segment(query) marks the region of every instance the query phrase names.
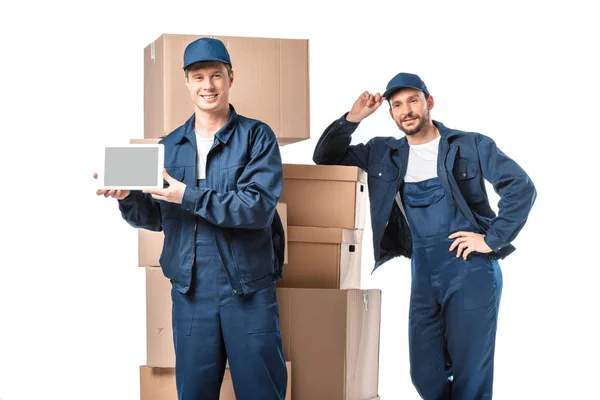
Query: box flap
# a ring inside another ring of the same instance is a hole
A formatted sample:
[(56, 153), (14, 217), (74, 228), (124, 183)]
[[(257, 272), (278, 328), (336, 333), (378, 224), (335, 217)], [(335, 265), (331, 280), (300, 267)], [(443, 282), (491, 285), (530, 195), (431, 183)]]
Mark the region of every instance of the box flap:
[(314, 227), (292, 226), (288, 226), (288, 242), (328, 243), (337, 244), (343, 243), (354, 244), (362, 243), (363, 231), (358, 229), (328, 228)]
[(163, 140), (160, 138), (140, 138), (138, 139), (130, 139), (130, 144), (158, 144), (160, 140)]
[(357, 167), (349, 166), (321, 165), (295, 164), (283, 164), (284, 179), (298, 179), (321, 180), (344, 181), (358, 181), (366, 184), (367, 178), (366, 173)]

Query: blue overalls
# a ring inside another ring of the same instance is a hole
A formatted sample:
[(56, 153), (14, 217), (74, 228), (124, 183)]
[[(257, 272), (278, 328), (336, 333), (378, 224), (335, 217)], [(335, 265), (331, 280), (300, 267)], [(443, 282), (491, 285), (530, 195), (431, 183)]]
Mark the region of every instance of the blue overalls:
[(436, 177), (420, 182), (404, 183), (402, 198), (407, 219), (412, 233), (413, 249), (411, 264), (412, 275), (409, 317), (409, 348), (412, 381), (422, 398), (428, 400), (444, 399), (461, 400), (491, 399), (492, 395), (494, 349), (498, 311), (502, 287), (502, 275), (498, 262), (484, 254), (471, 252), (466, 261), (449, 250), (454, 240), (448, 239), (449, 235), (458, 231), (479, 232), (461, 213)]
[[(237, 400), (284, 400), (287, 386), (287, 371), (284, 358), (279, 322), (275, 283), (267, 287), (241, 297), (234, 295), (215, 243), (216, 227), (198, 216), (196, 228), (196, 249), (191, 288), (186, 295), (172, 288), (172, 316), (176, 365), (176, 383), (179, 400), (218, 400), (227, 359)], [(199, 187), (205, 187), (205, 180), (199, 180)]]

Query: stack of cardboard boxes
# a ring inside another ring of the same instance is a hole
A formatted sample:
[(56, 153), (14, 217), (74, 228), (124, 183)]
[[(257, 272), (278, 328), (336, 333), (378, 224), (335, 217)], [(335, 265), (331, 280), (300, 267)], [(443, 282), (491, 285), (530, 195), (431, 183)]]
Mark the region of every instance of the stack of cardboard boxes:
[[(380, 313), (380, 290), (360, 290), (360, 265), (366, 194), (365, 174), (353, 167), (298, 165), (285, 164), (284, 169), (284, 191), (277, 208), (286, 230), (286, 250), (283, 280), (277, 282), (280, 323), (289, 378), (286, 400), (368, 400), (377, 399)], [(239, 114), (264, 121), (273, 129), (281, 146), (309, 138), (308, 40), (245, 38), (211, 36), (224, 41), (231, 55), (235, 77), (229, 100)], [(176, 400), (174, 367), (175, 363), (171, 319), (171, 286), (158, 265), (163, 243), (163, 233), (139, 230), (139, 265), (146, 269), (147, 341), (147, 364), (140, 368), (141, 400)], [(131, 143), (155, 143), (186, 121), (193, 112), (181, 65), (185, 45), (202, 36), (163, 35), (144, 50), (144, 139), (132, 139)], [(230, 375), (227, 369), (221, 392), (221, 400), (235, 399)]]
[(281, 330), (284, 341), (284, 352), (293, 365), (293, 399), (298, 400), (321, 399), (368, 400), (377, 398), (378, 390), (379, 340), (381, 296), (380, 290), (360, 290), (362, 236), (365, 222), (366, 174), (357, 167), (284, 164), (284, 189), (281, 199), (287, 206), (288, 238), (288, 264), (284, 266), (284, 278), (277, 282)]

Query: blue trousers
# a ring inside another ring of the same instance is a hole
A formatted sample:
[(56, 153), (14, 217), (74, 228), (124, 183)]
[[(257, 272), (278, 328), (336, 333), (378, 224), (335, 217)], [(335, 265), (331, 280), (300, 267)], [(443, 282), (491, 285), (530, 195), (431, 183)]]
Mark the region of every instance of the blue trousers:
[(495, 340), (499, 305), (502, 287), (502, 276), (498, 262), (483, 254), (471, 253), (467, 261), (448, 254), (451, 240), (435, 246), (414, 249), (412, 267), (412, 285), (409, 318), (409, 334), (411, 374), (412, 381), (422, 398), (428, 400), (446, 399), (461, 400), (492, 399)]
[(456, 257), (456, 249), (450, 253), (449, 249), (454, 240), (447, 239), (450, 234), (460, 231), (477, 232), (446, 194), (437, 177), (421, 182), (404, 184), (404, 201), (413, 239), (411, 295), (409, 317), (409, 347), (412, 382), (423, 399), (428, 400), (450, 399), (455, 400), (479, 400), (492, 398), (495, 342), (498, 315), (502, 286), (502, 276), (499, 264), (487, 254), (471, 252), (466, 260)]
[(193, 273), (193, 283), (189, 292), (185, 295), (172, 288), (174, 341), (176, 356), (176, 382), (179, 400), (218, 400), (227, 359), (237, 400), (284, 400), (287, 387), (287, 371), (285, 363), (279, 326), (278, 305), (274, 283), (256, 292), (240, 297), (233, 294), (228, 278), (216, 249), (211, 229), (199, 223), (196, 245), (196, 260)]

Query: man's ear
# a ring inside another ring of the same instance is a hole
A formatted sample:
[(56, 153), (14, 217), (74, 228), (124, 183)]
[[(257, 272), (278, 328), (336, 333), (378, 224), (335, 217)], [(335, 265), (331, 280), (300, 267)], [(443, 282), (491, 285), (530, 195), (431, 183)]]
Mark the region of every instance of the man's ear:
[(188, 89), (189, 91), (190, 89), (189, 76), (188, 72), (185, 72), (184, 74), (185, 78), (185, 82), (186, 86)]
[(428, 109), (431, 110), (434, 106), (434, 100), (433, 96), (430, 95), (427, 100)]

